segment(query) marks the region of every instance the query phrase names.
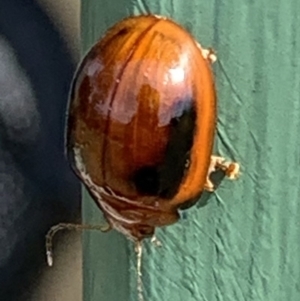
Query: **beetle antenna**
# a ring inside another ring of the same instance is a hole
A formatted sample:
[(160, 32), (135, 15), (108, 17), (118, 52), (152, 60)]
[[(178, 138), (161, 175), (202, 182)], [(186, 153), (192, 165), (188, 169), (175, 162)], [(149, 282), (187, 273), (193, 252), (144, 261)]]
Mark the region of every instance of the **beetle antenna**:
[(53, 256), (52, 245), (53, 247), (52, 241), (54, 236), (58, 231), (63, 230), (73, 230), (77, 231), (88, 230), (97, 230), (102, 232), (106, 232), (110, 230), (111, 226), (109, 224), (102, 226), (104, 225), (87, 225), (83, 224), (65, 223), (60, 223), (56, 225), (51, 227), (46, 236), (46, 240), (45, 244), (46, 248), (46, 252), (47, 262), (49, 266), (53, 266)]
[(143, 290), (142, 275), (141, 269), (142, 261), (142, 252), (143, 250), (142, 241), (137, 241), (135, 245), (136, 256), (137, 262), (137, 282), (138, 300), (141, 301), (145, 301), (143, 294)]

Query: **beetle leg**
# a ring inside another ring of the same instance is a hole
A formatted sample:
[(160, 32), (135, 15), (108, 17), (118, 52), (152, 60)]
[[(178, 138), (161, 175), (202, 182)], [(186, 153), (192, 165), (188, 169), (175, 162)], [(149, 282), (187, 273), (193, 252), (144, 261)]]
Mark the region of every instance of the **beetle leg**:
[(143, 249), (142, 240), (141, 242), (140, 240), (135, 242), (135, 247), (137, 266), (137, 282), (138, 300), (140, 301), (144, 301), (143, 291), (142, 272), (142, 257)]
[(239, 173), (240, 167), (238, 163), (225, 161), (226, 160), (222, 157), (216, 156), (211, 156), (211, 160), (207, 175), (206, 182), (204, 186), (204, 189), (208, 191), (213, 191), (215, 187), (210, 178), (211, 173), (215, 172), (218, 170), (222, 170), (228, 178), (232, 180), (236, 179), (239, 175)]
[(216, 53), (213, 48), (209, 48), (205, 49), (198, 43), (197, 42), (198, 47), (202, 53), (202, 55), (209, 63), (214, 64), (212, 63), (216, 62), (217, 58)]
[(212, 182), (209, 178), (209, 176), (207, 176), (205, 185), (204, 186), (204, 190), (208, 191), (209, 192), (213, 192), (215, 187), (214, 186)]

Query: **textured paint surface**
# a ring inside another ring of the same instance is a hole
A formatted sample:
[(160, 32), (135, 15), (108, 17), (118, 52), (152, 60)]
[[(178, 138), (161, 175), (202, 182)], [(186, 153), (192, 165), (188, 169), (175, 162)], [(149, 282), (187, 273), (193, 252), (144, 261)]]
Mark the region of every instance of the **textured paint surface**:
[[(209, 2), (169, 0), (133, 1), (91, 1), (82, 1), (83, 46), (86, 50), (106, 29), (121, 18), (129, 15), (149, 12), (170, 16), (187, 28), (205, 46), (212, 46), (217, 52), (219, 60), (214, 67), (217, 81), (219, 117), (218, 124), (218, 134), (215, 144), (217, 153), (239, 161), (242, 166), (242, 177), (236, 182), (224, 181), (205, 207), (196, 206), (184, 212), (183, 218), (178, 224), (157, 231), (157, 235), (164, 247), (156, 248), (147, 242), (143, 260), (143, 281), (147, 301), (173, 300), (206, 301), (279, 301), (284, 300), (295, 301), (300, 299), (300, 216), (299, 193), (300, 175), (299, 171), (300, 157), (300, 62), (298, 55), (300, 48), (300, 2), (296, 0), (283, 2), (278, 0), (258, 2), (235, 0), (227, 3), (217, 0)], [(135, 255), (131, 244), (113, 231), (109, 234), (85, 233), (84, 284), (84, 301), (136, 300)], [(92, 223), (100, 220), (100, 213), (90, 200), (84, 200), (85, 219)]]

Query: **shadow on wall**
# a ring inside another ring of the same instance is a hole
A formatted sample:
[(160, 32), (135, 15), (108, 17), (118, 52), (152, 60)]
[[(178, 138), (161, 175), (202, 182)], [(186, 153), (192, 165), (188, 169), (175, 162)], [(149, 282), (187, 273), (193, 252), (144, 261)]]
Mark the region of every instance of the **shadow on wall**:
[(0, 176), (0, 272), (1, 301), (17, 300), (27, 290), (33, 279), (37, 279), (39, 271), (46, 266), (44, 255), (44, 235), (51, 225), (63, 221), (71, 221), (79, 216), (80, 186), (71, 172), (64, 156), (63, 138), (64, 132), (64, 120), (68, 91), (74, 69), (74, 65), (64, 42), (48, 18), (33, 0), (1, 0), (0, 5)]

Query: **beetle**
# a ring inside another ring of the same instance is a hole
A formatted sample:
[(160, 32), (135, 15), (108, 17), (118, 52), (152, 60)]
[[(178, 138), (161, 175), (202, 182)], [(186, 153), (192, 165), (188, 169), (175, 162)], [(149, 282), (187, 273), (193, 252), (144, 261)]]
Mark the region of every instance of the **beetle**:
[(234, 178), (238, 172), (238, 164), (224, 162), (223, 158), (215, 157), (211, 158), (216, 125), (216, 94), (211, 66), (215, 54), (202, 48), (185, 29), (170, 19), (153, 15), (142, 15), (124, 19), (112, 27), (87, 53), (78, 68), (74, 78), (70, 94), (66, 132), (66, 144), (67, 156), (73, 170), (83, 183), (98, 206), (102, 211), (110, 226), (135, 241), (140, 241), (144, 238), (153, 236), (156, 227), (174, 224), (179, 218), (179, 209), (186, 209), (195, 204), (205, 189), (212, 190), (213, 186), (208, 175), (217, 168), (224, 170), (229, 177)]

